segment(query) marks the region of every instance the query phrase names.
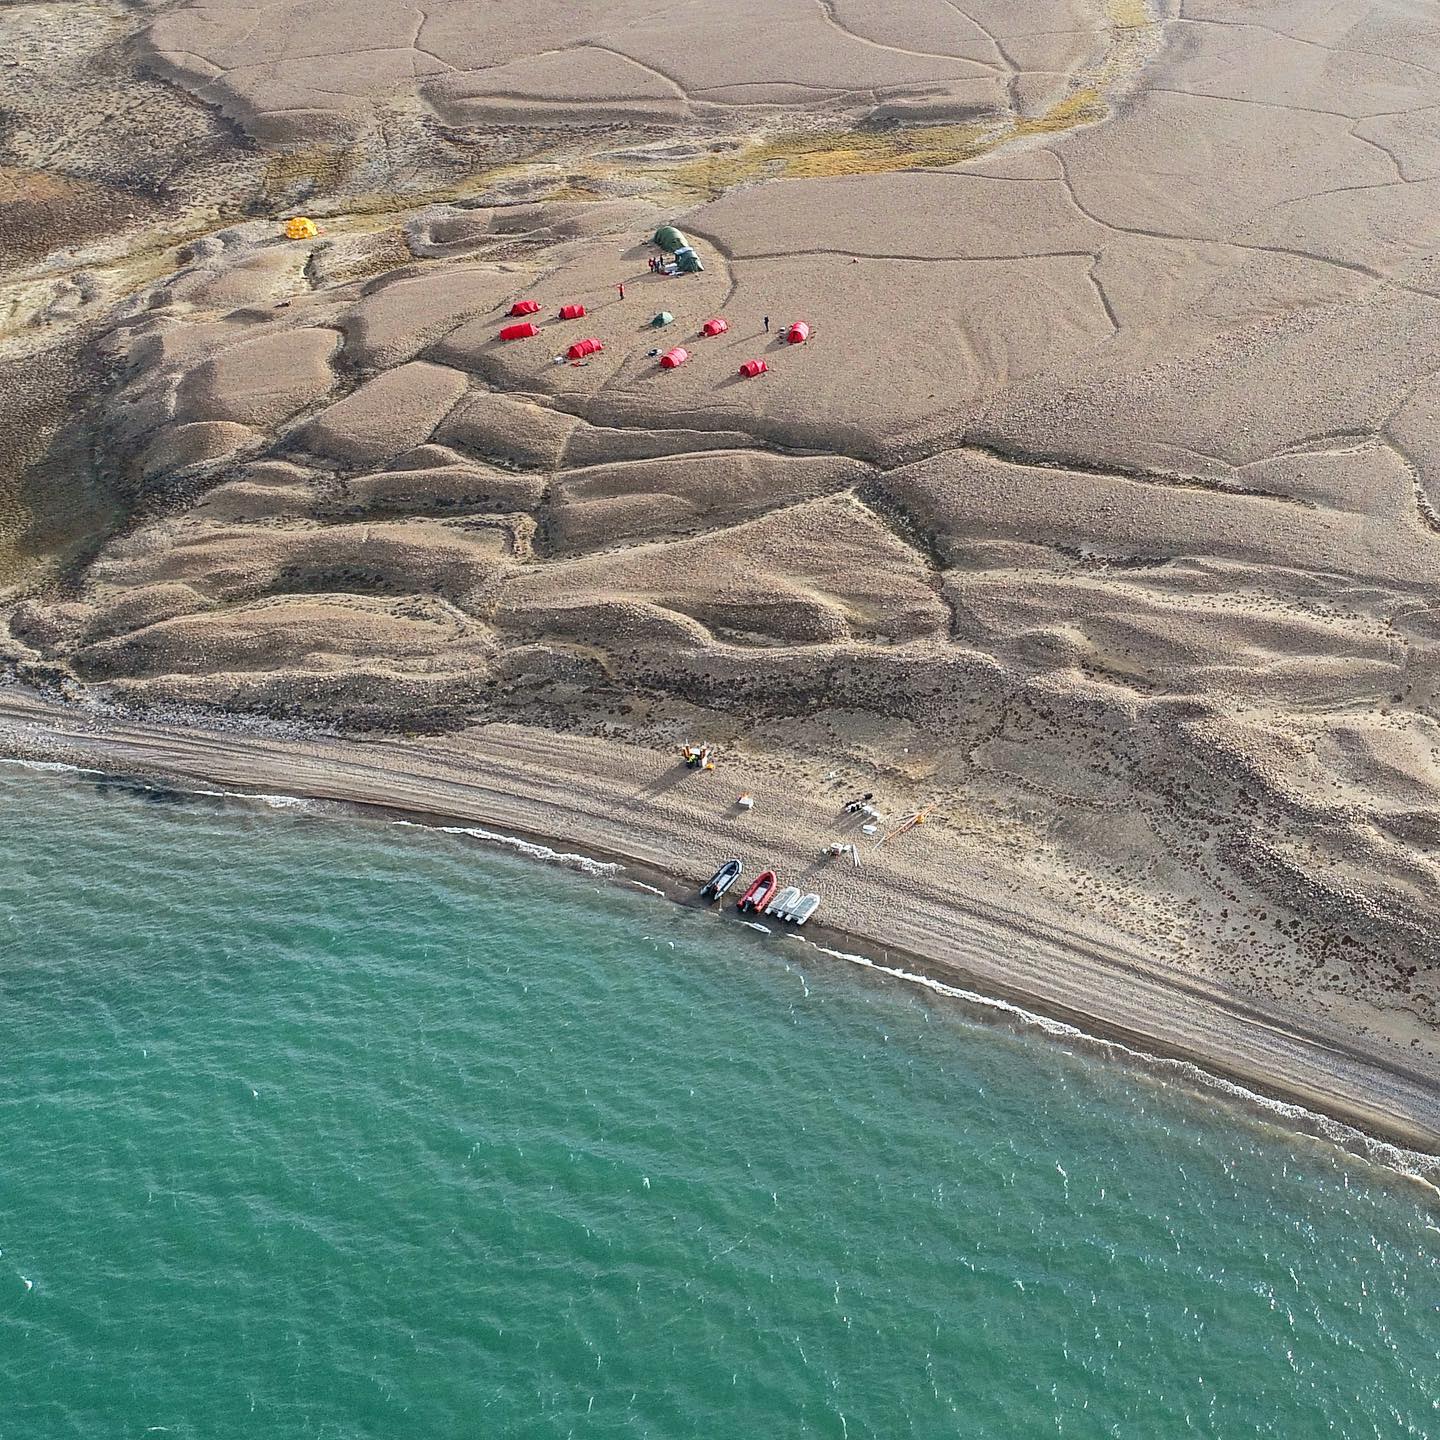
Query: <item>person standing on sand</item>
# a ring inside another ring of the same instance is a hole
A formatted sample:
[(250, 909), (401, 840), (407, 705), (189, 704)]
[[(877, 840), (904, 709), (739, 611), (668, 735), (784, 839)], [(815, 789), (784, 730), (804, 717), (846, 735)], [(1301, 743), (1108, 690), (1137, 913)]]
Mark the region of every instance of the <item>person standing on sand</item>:
[(770, 317), (766, 314), (763, 318), (764, 331), (767, 335), (770, 331)]

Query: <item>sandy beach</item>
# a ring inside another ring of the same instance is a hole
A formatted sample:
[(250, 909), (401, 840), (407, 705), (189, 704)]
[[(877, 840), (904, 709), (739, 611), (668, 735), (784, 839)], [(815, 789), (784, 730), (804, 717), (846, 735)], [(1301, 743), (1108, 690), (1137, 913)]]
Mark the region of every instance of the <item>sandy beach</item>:
[[(563, 851), (620, 861), (629, 874), (689, 904), (700, 881), (733, 852), (753, 875), (763, 861), (787, 879), (824, 892), (824, 911), (804, 932), (809, 940), (1001, 999), (1157, 1056), (1179, 1058), (1266, 1095), (1295, 1102), (1407, 1149), (1440, 1152), (1440, 1090), (1431, 1071), (1407, 1065), (1385, 1046), (1365, 1043), (1296, 1009), (1264, 1008), (1139, 950), (1118, 933), (1069, 914), (1051, 913), (990, 875), (977, 875), (965, 856), (932, 828), (876, 849), (843, 813), (844, 783), (806, 794), (783, 776), (746, 778), (756, 806), (745, 813), (734, 807), (734, 776), (698, 773), (634, 747), (556, 738), (506, 726), (438, 739), (358, 743), (112, 717), (100, 721), (8, 689), (0, 692), (0, 751), (7, 755), (60, 762), (158, 782), (324, 799), (538, 838)], [(861, 840), (861, 866), (823, 855), (825, 845), (848, 833)]]

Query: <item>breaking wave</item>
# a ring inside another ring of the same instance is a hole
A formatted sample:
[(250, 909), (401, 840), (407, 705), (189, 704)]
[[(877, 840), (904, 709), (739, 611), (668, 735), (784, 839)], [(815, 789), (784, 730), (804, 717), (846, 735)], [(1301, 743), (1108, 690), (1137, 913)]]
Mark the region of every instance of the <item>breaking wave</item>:
[(438, 833), (467, 836), (491, 845), (510, 850), (543, 863), (558, 865), (595, 878), (611, 878), (620, 874), (624, 867), (617, 863), (602, 861), (580, 853), (559, 851), (541, 843), (480, 827), (429, 825), (422, 822), (401, 819), (391, 822), (397, 826), (423, 829)]

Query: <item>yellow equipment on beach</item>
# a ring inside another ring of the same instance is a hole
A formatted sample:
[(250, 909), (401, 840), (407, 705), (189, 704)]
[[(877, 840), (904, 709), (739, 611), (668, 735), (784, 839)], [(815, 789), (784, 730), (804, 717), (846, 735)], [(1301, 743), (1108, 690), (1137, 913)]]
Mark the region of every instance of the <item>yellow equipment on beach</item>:
[(303, 217), (292, 217), (285, 224), (285, 237), (292, 240), (311, 239), (318, 237), (319, 227), (313, 220)]

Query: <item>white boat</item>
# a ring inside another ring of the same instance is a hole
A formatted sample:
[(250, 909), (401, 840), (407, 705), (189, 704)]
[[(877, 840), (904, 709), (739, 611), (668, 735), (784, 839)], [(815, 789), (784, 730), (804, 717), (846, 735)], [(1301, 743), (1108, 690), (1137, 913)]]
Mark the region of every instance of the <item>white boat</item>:
[(806, 895), (790, 907), (785, 917), (797, 925), (804, 925), (819, 907), (820, 901), (819, 895), (813, 892)]
[(781, 890), (767, 907), (765, 913), (782, 919), (786, 917), (786, 911), (802, 898), (802, 893), (797, 887), (787, 886)]

